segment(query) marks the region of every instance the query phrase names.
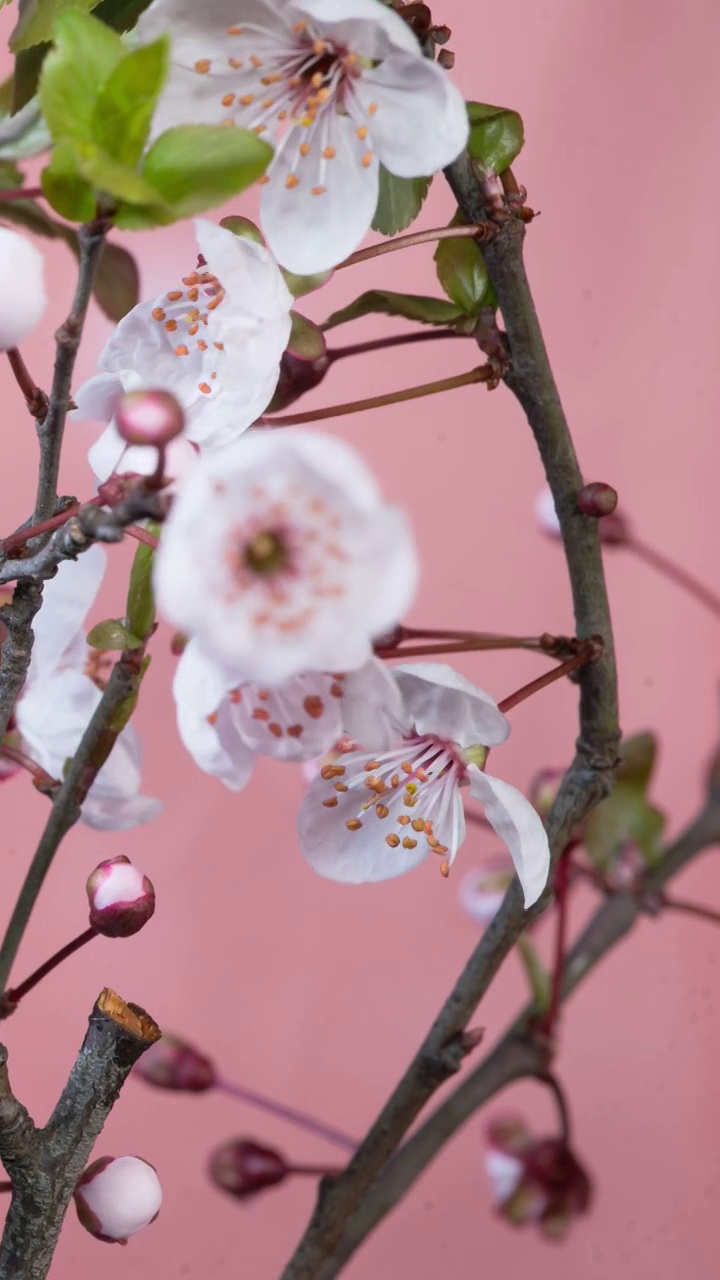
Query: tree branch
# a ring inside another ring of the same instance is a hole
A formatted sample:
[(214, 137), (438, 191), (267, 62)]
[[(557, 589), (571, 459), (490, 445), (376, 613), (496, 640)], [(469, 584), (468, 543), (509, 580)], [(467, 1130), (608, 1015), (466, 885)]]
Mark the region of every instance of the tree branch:
[[(610, 617), (597, 524), (577, 511), (575, 497), (583, 482), (572, 440), (553, 377), (523, 263), (522, 250), (525, 228), (522, 218), (513, 214), (511, 205), (488, 208), (473, 164), (465, 154), (446, 173), (465, 218), (473, 223), (495, 220), (495, 235), (487, 241), (484, 255), (505, 322), (512, 364), (504, 380), (525, 411), (543, 461), (559, 518), (573, 597), (577, 635), (581, 639), (599, 635), (605, 644), (602, 658), (580, 670), (580, 731), (576, 755), (547, 820), (548, 834), (554, 859), (563, 851), (573, 829), (611, 788), (619, 740), (616, 675)], [(515, 879), (497, 915), (479, 943), (421, 1047), (344, 1173), (323, 1190), (307, 1230), (281, 1280), (315, 1280), (341, 1240), (347, 1223), (426, 1102), (462, 1062), (462, 1032), (503, 961), (527, 923), (519, 884)], [(551, 893), (548, 889), (532, 914), (543, 910)]]
[(0, 1248), (0, 1280), (43, 1280), (48, 1274), (62, 1223), (76, 1185), (99, 1134), (134, 1063), (161, 1035), (153, 1019), (139, 1007), (126, 1003), (110, 989), (103, 990), (90, 1016), (87, 1033), (60, 1098), (45, 1129), (36, 1130), (25, 1110), (11, 1093), (5, 1063), (6, 1051), (0, 1071), (0, 1156), (13, 1184), (12, 1199)]

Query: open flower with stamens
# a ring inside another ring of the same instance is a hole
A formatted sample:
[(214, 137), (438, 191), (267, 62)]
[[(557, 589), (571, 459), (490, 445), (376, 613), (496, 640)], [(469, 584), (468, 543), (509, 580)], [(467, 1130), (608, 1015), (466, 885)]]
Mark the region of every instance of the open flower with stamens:
[(196, 642), (190, 642), (180, 659), (174, 682), (178, 728), (184, 744), (202, 770), (219, 778), (233, 791), (245, 787), (259, 754), (287, 761), (307, 761), (329, 750), (346, 730), (377, 751), (391, 745), (402, 721), (402, 703), (398, 687), (386, 665), (372, 657), (359, 670), (345, 674), (316, 672), (296, 675), (277, 685), (265, 688), (247, 683), (229, 688), (225, 671), (207, 658)]
[(417, 572), (414, 544), (402, 511), (384, 503), (371, 473), (354, 449), (332, 438), (302, 431), (257, 431), (221, 453), (203, 455), (181, 486), (162, 534), (155, 565), (155, 585), (159, 609), (171, 623), (196, 640), (199, 648), (229, 676), (224, 690), (240, 681), (274, 685), (306, 671), (356, 671), (371, 655), (371, 640), (402, 618), (414, 594)]
[(279, 261), (294, 272), (311, 273), (333, 267), (352, 251), (370, 228), (378, 198), (379, 162), (399, 177), (430, 175), (452, 162), (464, 147), (469, 129), (464, 99), (442, 68), (424, 57), (418, 41), (406, 23), (379, 0), (202, 0), (154, 0), (137, 25), (143, 40), (172, 32), (172, 70), (153, 122), (155, 134), (177, 124), (235, 122), (275, 144), (275, 155), (262, 182), (261, 221), (270, 246)]
[(99, 357), (99, 372), (75, 392), (76, 416), (110, 424), (90, 450), (89, 461), (99, 480), (104, 481), (115, 469), (145, 474), (155, 469), (156, 450), (125, 444), (112, 419), (118, 399), (124, 393), (151, 388), (171, 392), (185, 413), (185, 432), (170, 444), (166, 460), (172, 476), (186, 470), (193, 455), (191, 444), (210, 451), (235, 441), (269, 404), (278, 381), (281, 358), (290, 336), (292, 298), (276, 263), (263, 245), (199, 218), (195, 223), (201, 263), (161, 297), (139, 304), (121, 320)]
[(538, 900), (549, 873), (549, 849), (545, 831), (537, 812), (517, 789), (481, 771), (488, 749), (505, 742), (511, 727), (493, 699), (445, 664), (420, 663), (395, 668), (394, 675), (403, 699), (406, 723), (401, 744), (385, 753), (352, 752), (322, 769), (318, 778), (311, 784), (299, 810), (298, 829), (301, 850), (314, 869), (328, 878), (353, 883), (384, 880), (405, 873), (433, 852), (440, 860), (440, 871), (446, 876), (466, 833), (460, 787), (467, 786), (472, 797), (483, 805), (488, 820), (509, 849), (523, 888), (526, 908)]

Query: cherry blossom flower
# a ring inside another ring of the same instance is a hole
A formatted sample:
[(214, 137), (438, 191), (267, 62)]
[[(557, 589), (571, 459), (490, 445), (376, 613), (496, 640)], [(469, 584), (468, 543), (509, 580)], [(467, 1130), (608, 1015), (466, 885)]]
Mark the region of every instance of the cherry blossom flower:
[(378, 659), (371, 658), (358, 671), (347, 673), (302, 673), (268, 689), (247, 683), (229, 688), (226, 672), (206, 657), (196, 642), (189, 643), (179, 662), (174, 682), (178, 727), (184, 744), (201, 769), (220, 778), (229, 789), (240, 790), (247, 784), (258, 754), (286, 761), (306, 761), (330, 749), (346, 729), (374, 749), (382, 749), (394, 741), (402, 715), (402, 703), (397, 685), (388, 669)]
[[(74, 755), (91, 718), (102, 697), (102, 690), (85, 668), (91, 655), (81, 626), (98, 590), (105, 569), (105, 555), (101, 548), (92, 547), (77, 560), (62, 563), (55, 577), (45, 585), (43, 606), (34, 623), (35, 639), (27, 682), (15, 709), (16, 724), (26, 751), (51, 777), (62, 778), (67, 760)], [(82, 807), (82, 820), (89, 826), (102, 829), (125, 830), (155, 817), (162, 807), (160, 801), (140, 795), (142, 751), (139, 736), (130, 724), (121, 733), (107, 762), (100, 770)]]
[(199, 649), (228, 674), (226, 689), (236, 683), (278, 684), (301, 672), (357, 670), (371, 654), (371, 639), (389, 629), (404, 613), (414, 594), (417, 572), (414, 544), (402, 511), (384, 503), (371, 473), (353, 449), (334, 439), (314, 433), (256, 431), (231, 448), (203, 456), (182, 484), (165, 525), (155, 563), (155, 587), (160, 610), (173, 625), (197, 640)]
[(18, 346), (35, 328), (44, 314), (47, 304), (44, 277), (44, 258), (34, 245), (24, 236), (7, 227), (0, 227), (0, 294), (2, 301), (0, 312), (0, 350), (6, 351)]
[(154, 0), (137, 25), (143, 40), (172, 31), (172, 72), (153, 123), (156, 133), (178, 124), (233, 122), (257, 132), (276, 146), (262, 193), (261, 220), (270, 248), (284, 266), (295, 272), (312, 273), (333, 267), (354, 249), (369, 229), (378, 200), (379, 162), (399, 177), (430, 175), (452, 162), (463, 149), (469, 132), (464, 99), (442, 68), (424, 57), (416, 37), (398, 15), (378, 0), (203, 0)]
[(467, 786), (471, 796), (482, 804), (489, 822), (508, 847), (523, 888), (526, 908), (538, 900), (549, 873), (549, 850), (545, 830), (535, 810), (517, 789), (481, 771), (488, 748), (504, 743), (511, 727), (491, 697), (444, 664), (419, 663), (394, 668), (405, 709), (405, 727), (402, 742), (395, 750), (379, 754), (360, 752), (343, 755), (341, 763), (326, 766), (309, 788), (299, 810), (298, 825), (300, 848), (315, 870), (329, 878), (352, 883), (385, 880), (405, 873), (433, 852), (441, 858), (440, 870), (446, 875), (466, 834), (460, 787)]
[(194, 457), (190, 444), (211, 451), (236, 440), (269, 404), (278, 381), (281, 357), (290, 337), (292, 297), (275, 262), (264, 246), (200, 218), (194, 222), (202, 263), (159, 298), (138, 304), (118, 325), (98, 359), (100, 371), (75, 392), (76, 417), (110, 424), (89, 451), (90, 465), (101, 482), (117, 469), (145, 474), (155, 469), (156, 450), (125, 444), (113, 420), (116, 403), (122, 393), (148, 389), (169, 391), (180, 404), (186, 419), (184, 434), (169, 445), (166, 464), (177, 479)]
[(156, 1220), (162, 1204), (162, 1188), (156, 1171), (150, 1163), (137, 1156), (128, 1155), (117, 1157), (103, 1157), (93, 1162), (85, 1171), (78, 1182), (74, 1194), (76, 1209), (81, 1224), (95, 1237), (107, 1242), (124, 1244), (132, 1236)]

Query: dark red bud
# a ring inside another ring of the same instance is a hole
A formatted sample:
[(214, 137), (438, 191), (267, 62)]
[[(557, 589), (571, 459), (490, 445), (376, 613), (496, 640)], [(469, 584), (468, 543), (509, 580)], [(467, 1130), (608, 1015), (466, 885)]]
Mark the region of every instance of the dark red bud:
[(455, 64), (455, 53), (443, 47), (438, 54), (437, 61), (439, 65), (448, 71), (453, 69)]
[(128, 937), (138, 932), (151, 918), (155, 910), (155, 892), (151, 881), (136, 868), (125, 855), (119, 855), (98, 865), (88, 879), (86, 886), (90, 908), (89, 922), (96, 932), (109, 937)]
[(617, 491), (609, 485), (601, 482), (592, 482), (581, 488), (577, 495), (577, 506), (580, 512), (585, 515), (598, 518), (607, 516), (614, 512), (617, 506), (618, 498)]
[(211, 1059), (187, 1042), (166, 1033), (162, 1038), (149, 1049), (135, 1065), (134, 1072), (147, 1083), (159, 1088), (197, 1093), (206, 1091), (214, 1087), (217, 1079), (216, 1069)]
[(216, 1149), (210, 1158), (209, 1173), (212, 1181), (223, 1190), (239, 1200), (249, 1199), (269, 1187), (283, 1182), (292, 1170), (280, 1153), (248, 1139), (235, 1139), (227, 1142)]

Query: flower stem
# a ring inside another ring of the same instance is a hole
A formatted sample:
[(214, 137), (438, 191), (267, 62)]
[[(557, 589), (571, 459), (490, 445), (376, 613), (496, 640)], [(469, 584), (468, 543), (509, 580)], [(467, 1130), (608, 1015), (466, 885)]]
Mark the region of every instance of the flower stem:
[[(0, 547), (5, 554), (9, 555), (26, 544), (30, 540), (43, 534), (54, 530), (65, 524), (80, 508), (80, 503), (73, 503), (62, 512), (39, 523), (27, 526), (10, 535), (0, 543)], [(103, 500), (98, 496), (94, 496), (85, 505), (103, 505)]]
[(93, 927), (90, 927), (58, 951), (47, 960), (26, 979), (16, 987), (8, 990), (4, 993), (0, 1010), (0, 1017), (6, 1016), (13, 1011), (21, 999), (38, 985), (40, 981), (61, 964), (65, 960), (98, 935)]
[(655, 568), (658, 572), (695, 598), (717, 617), (720, 617), (720, 597), (713, 592), (683, 567), (679, 565), (663, 553), (639, 540), (633, 535), (629, 535), (621, 544), (633, 553), (641, 560)]
[(576, 655), (524, 686), (497, 704), (499, 708), (504, 714), (529, 697), (563, 677), (570, 674), (581, 667), (598, 659), (602, 652), (602, 644), (598, 639), (587, 640)]
[[(16, 381), (25, 399), (28, 410), (35, 417), (41, 418), (45, 416), (48, 406), (48, 398), (45, 392), (40, 389), (30, 373), (20, 352), (17, 348), (11, 348), (6, 352), (10, 366)], [(0, 201), (4, 193), (0, 192)]]
[(691, 915), (705, 920), (711, 923), (720, 924), (720, 911), (706, 906), (682, 899), (673, 898), (663, 895), (661, 901), (662, 908)]
[(548, 1071), (537, 1078), (551, 1090), (557, 1109), (561, 1139), (565, 1146), (569, 1146), (571, 1138), (571, 1122), (569, 1108), (565, 1092), (556, 1076)]
[(59, 781), (46, 772), (38, 763), (33, 760), (22, 750), (8, 744), (1, 744), (0, 749), (0, 757), (9, 760), (28, 772), (32, 775), (38, 788), (47, 794), (51, 794), (61, 785)]
[(153, 549), (157, 549), (159, 542), (159, 538), (153, 534), (136, 524), (130, 524), (125, 526), (125, 532), (136, 540)]
[(41, 198), (44, 193), (42, 187), (32, 187), (28, 188), (17, 188), (0, 190), (0, 202), (6, 202), (27, 199), (34, 199)]
[(561, 1003), (566, 956), (568, 915), (567, 911), (569, 895), (570, 877), (570, 863), (569, 852), (567, 848), (560, 856), (556, 864), (554, 876), (554, 886), (556, 909), (556, 926), (554, 959), (549, 1000), (542, 1026), (542, 1030), (548, 1041), (552, 1042)]
[(448, 338), (457, 338), (470, 336), (449, 328), (435, 328), (410, 332), (329, 349), (326, 354), (330, 363), (349, 356), (365, 354), (371, 352), (408, 344), (419, 343)]
[(409, 248), (425, 243), (458, 238), (484, 239), (486, 228), (480, 224), (465, 224), (451, 227), (436, 228), (421, 232), (412, 233), (382, 242), (357, 251), (339, 264), (336, 270), (355, 265), (361, 262), (403, 249)]
[(280, 416), (261, 416), (254, 425), (264, 425), (270, 427), (281, 427), (304, 424), (372, 409), (379, 408), (451, 390), (476, 383), (491, 381), (495, 375), (489, 366), (485, 365), (455, 376), (410, 388), (366, 399), (299, 413)]
[(294, 1164), (289, 1167), (288, 1173), (292, 1175), (304, 1175), (316, 1177), (322, 1177), (329, 1176), (334, 1177), (339, 1175), (343, 1170), (338, 1167), (332, 1167), (309, 1165), (296, 1165)]
[(355, 1139), (308, 1114), (285, 1105), (254, 1091), (221, 1078), (216, 1083), (215, 1087), (223, 1092), (260, 1110), (272, 1114), (350, 1151), (355, 1151), (358, 1143)]

